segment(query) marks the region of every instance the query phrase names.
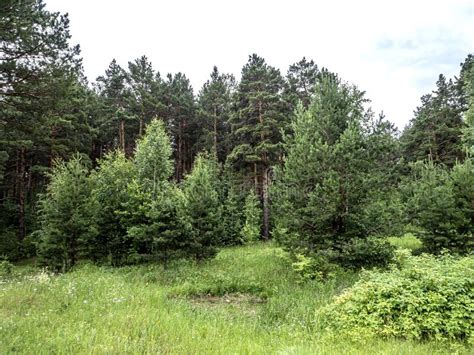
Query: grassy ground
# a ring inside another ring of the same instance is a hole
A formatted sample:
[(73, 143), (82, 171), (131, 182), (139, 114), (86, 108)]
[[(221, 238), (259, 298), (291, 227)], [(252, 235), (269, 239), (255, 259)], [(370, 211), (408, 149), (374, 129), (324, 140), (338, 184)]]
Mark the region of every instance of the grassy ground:
[(434, 343), (416, 343), (399, 340), (385, 341), (361, 338), (352, 340), (343, 339), (323, 329), (319, 323), (318, 310), (357, 279), (357, 274), (348, 272), (327, 283), (299, 283), (280, 249), (270, 244), (259, 244), (250, 246), (225, 249), (213, 260), (202, 264), (181, 262), (166, 269), (157, 265), (127, 267), (115, 269), (85, 265), (65, 275), (50, 275), (37, 269), (17, 268), (14, 277), (0, 283), (0, 353), (49, 354), (89, 353), (93, 354), (106, 353), (116, 354), (131, 353), (239, 354), (423, 354), (444, 353), (455, 350), (468, 353), (466, 349)]

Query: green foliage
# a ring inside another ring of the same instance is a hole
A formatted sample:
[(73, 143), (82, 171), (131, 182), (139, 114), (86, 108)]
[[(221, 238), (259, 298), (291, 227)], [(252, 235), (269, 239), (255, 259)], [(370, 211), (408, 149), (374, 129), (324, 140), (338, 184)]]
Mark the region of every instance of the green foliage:
[(166, 132), (163, 122), (155, 118), (147, 127), (145, 136), (138, 142), (134, 158), (134, 163), (136, 167), (138, 176), (138, 180), (143, 187), (145, 189), (154, 195), (160, 190), (160, 184), (165, 182), (171, 177), (173, 170), (173, 164), (171, 158), (172, 153), (170, 140)]
[(430, 159), (437, 163), (442, 163), (449, 166), (453, 166), (457, 160), (462, 160), (464, 157), (461, 141), (461, 135), (462, 131), (465, 127), (462, 117), (462, 113), (465, 109), (462, 104), (462, 94), (457, 87), (458, 85), (451, 80), (447, 80), (445, 76), (440, 74), (436, 83), (437, 89), (431, 94), (424, 95), (421, 99), (421, 106), (415, 111), (415, 116), (410, 122), (409, 126), (405, 129), (401, 138), (404, 156), (408, 162), (414, 162), (420, 160)]
[(330, 262), (327, 257), (321, 254), (317, 255), (314, 255), (310, 257), (303, 254), (296, 254), (295, 257), (296, 261), (292, 263), (292, 267), (294, 271), (298, 274), (302, 281), (315, 280), (320, 281), (324, 281), (332, 279), (336, 277), (338, 271), (340, 271), (340, 267), (336, 264)]
[(474, 246), (474, 163), (468, 159), (464, 163), (455, 165), (451, 170), (447, 170), (430, 162), (417, 164), (414, 168), (416, 172), (415, 180), (406, 188), (407, 200), (407, 212), (412, 224), (420, 229), (416, 234), (421, 240), (426, 251), (433, 253), (439, 253), (444, 249), (448, 249), (454, 252), (463, 254), (471, 252)]
[(261, 224), (262, 218), (261, 217), (262, 213), (259, 199), (254, 190), (253, 189), (249, 191), (245, 200), (244, 213), (245, 221), (241, 231), (241, 235), (245, 243), (246, 242), (255, 242), (260, 238), (261, 230), (262, 225)]
[(213, 152), (217, 157), (219, 162), (224, 162), (229, 150), (228, 134), (230, 129), (228, 121), (231, 113), (231, 97), (235, 84), (235, 79), (232, 75), (220, 73), (215, 65), (211, 74), (211, 79), (204, 84), (198, 96), (198, 115), (202, 131), (199, 144), (203, 148), (202, 150)]
[(358, 276), (352, 273), (338, 274), (336, 278), (325, 282), (299, 282), (286, 259), (280, 257), (282, 250), (267, 242), (223, 249), (214, 259), (199, 263), (181, 260), (168, 265), (150, 264), (115, 268), (81, 265), (65, 275), (54, 275), (39, 269), (25, 266), (14, 266), (13, 274), (18, 276), (1, 284), (0, 295), (0, 352), (25, 354), (51, 352), (88, 353), (168, 353), (224, 354), (233, 353), (253, 354), (286, 353), (309, 354), (366, 354), (369, 348), (385, 354), (409, 354), (418, 355), (455, 353), (468, 355), (471, 349), (458, 343), (421, 342), (392, 339), (369, 338), (359, 331), (356, 339), (349, 339), (341, 333), (332, 333), (324, 328), (319, 311), (345, 288), (350, 287)]
[(13, 264), (9, 261), (0, 257), (0, 279), (9, 277), (12, 273), (13, 268)]
[(214, 256), (218, 252), (216, 248), (222, 232), (221, 222), (222, 214), (222, 207), (219, 200), (218, 189), (218, 174), (216, 161), (200, 153), (196, 159), (192, 172), (186, 176), (183, 186), (183, 197), (181, 207), (182, 217), (186, 224), (187, 241), (187, 253), (200, 260)]
[(335, 262), (340, 265), (350, 268), (355, 268), (370, 267), (383, 266), (388, 264), (393, 256), (394, 248), (388, 241), (381, 237), (370, 236), (366, 238), (351, 238), (348, 242), (343, 244), (339, 251), (330, 256), (330, 261)]
[(362, 91), (341, 82), (338, 78), (328, 74), (322, 77), (315, 89), (315, 97), (309, 109), (299, 107), (292, 122), (293, 136), (286, 137), (287, 154), (283, 168), (276, 171), (276, 182), (272, 191), (276, 223), (275, 237), (287, 248), (297, 253), (304, 253), (310, 256), (323, 250), (331, 255), (330, 261), (357, 267), (386, 263), (391, 249), (382, 243), (366, 239), (370, 236), (382, 234), (388, 219), (392, 218), (390, 209), (386, 206), (396, 180), (389, 173), (394, 169), (385, 156), (395, 156), (396, 150), (392, 128), (382, 119), (370, 122), (371, 114), (362, 108), (365, 101)]
[(171, 144), (163, 123), (155, 118), (147, 127), (145, 136), (138, 143), (134, 159), (135, 167), (137, 171), (137, 178), (128, 183), (128, 200), (123, 202), (124, 212), (121, 220), (127, 231), (127, 237), (130, 241), (129, 261), (137, 262), (142, 260), (145, 255), (150, 256), (156, 260), (168, 262), (169, 258), (185, 248), (183, 238), (186, 230), (179, 213), (182, 202), (182, 197), (180, 192), (173, 184), (168, 181), (173, 171)]
[(238, 193), (237, 187), (231, 185), (227, 192), (223, 206), (223, 222), (224, 228), (220, 244), (225, 245), (232, 245), (241, 244), (243, 241), (241, 233), (245, 218), (244, 211), (244, 200), (241, 194)]
[(422, 245), (421, 241), (413, 234), (411, 233), (407, 233), (400, 237), (389, 237), (388, 240), (395, 248), (403, 249), (407, 249), (413, 252), (414, 251), (420, 249)]
[(88, 169), (80, 156), (76, 155), (68, 162), (58, 161), (54, 166), (46, 192), (42, 197), (40, 203), (40, 224), (41, 228), (37, 233), (38, 252), (41, 262), (56, 270), (66, 271), (73, 267), (81, 257), (87, 257), (95, 254), (94, 250), (96, 246), (94, 242), (97, 234), (94, 218), (95, 207), (94, 202), (91, 198), (92, 184)]
[(334, 300), (323, 312), (328, 326), (341, 334), (350, 334), (354, 335), (368, 333), (383, 337), (391, 337), (421, 340), (457, 340), (472, 343), (474, 339), (474, 329), (472, 321), (473, 311), (473, 287), (474, 261), (473, 257), (457, 258), (446, 255), (439, 258), (426, 255), (414, 257), (402, 251), (399, 260), (399, 266), (385, 272), (375, 271), (365, 272), (361, 280)]
[(131, 241), (127, 234), (127, 226), (123, 217), (125, 212), (125, 206), (130, 198), (128, 185), (135, 176), (135, 168), (130, 160), (129, 161), (121, 151), (115, 151), (108, 154), (100, 160), (98, 168), (92, 175), (93, 187), (92, 196), (95, 200), (97, 209), (95, 215), (98, 229), (97, 248), (97, 254), (96, 258), (105, 258), (113, 265), (119, 265), (125, 262), (131, 249)]
[(136, 261), (140, 261), (139, 254), (146, 254), (151, 255), (153, 259), (166, 263), (171, 259), (186, 256), (186, 250), (188, 243), (186, 232), (186, 226), (182, 220), (180, 213), (179, 206), (182, 205), (182, 194), (180, 190), (172, 184), (168, 184), (163, 187), (154, 199), (150, 198), (150, 195), (145, 194), (140, 200), (140, 222), (132, 225), (128, 228), (127, 235), (132, 240), (133, 246), (133, 253), (130, 257)]

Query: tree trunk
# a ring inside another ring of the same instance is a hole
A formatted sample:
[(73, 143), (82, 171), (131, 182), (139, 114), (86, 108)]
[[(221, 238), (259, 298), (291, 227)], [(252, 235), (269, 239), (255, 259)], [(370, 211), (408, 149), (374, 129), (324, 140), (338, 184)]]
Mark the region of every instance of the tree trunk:
[(258, 175), (257, 164), (255, 161), (254, 166), (254, 184), (255, 192), (258, 196), (259, 191), (258, 190)]
[(217, 158), (218, 153), (217, 152), (217, 107), (214, 107), (214, 152)]
[(26, 234), (25, 219), (25, 188), (24, 184), (25, 180), (25, 149), (21, 148), (19, 153), (18, 172), (17, 180), (18, 186), (18, 206), (19, 210), (18, 221), (18, 241), (21, 243), (24, 239)]
[(268, 240), (270, 236), (270, 211), (268, 191), (269, 183), (269, 175), (268, 177), (269, 170), (270, 169), (266, 168), (263, 173), (262, 178), (262, 186), (263, 208), (263, 239)]
[(177, 152), (176, 173), (176, 179), (178, 182), (181, 181), (182, 173), (182, 153), (183, 148), (182, 135), (182, 122), (179, 122), (178, 135), (177, 139), (178, 141), (177, 148)]
[(143, 134), (143, 120), (141, 117), (139, 120), (139, 136), (141, 137)]
[(125, 121), (123, 120), (121, 120), (119, 126), (119, 143), (120, 147), (124, 154), (126, 153), (125, 146)]

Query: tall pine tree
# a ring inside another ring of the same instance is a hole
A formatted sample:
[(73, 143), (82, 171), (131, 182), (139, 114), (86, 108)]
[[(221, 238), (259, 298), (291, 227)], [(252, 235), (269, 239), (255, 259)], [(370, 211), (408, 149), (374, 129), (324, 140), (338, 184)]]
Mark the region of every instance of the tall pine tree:
[(232, 117), (232, 126), (233, 150), (228, 157), (236, 169), (245, 172), (248, 177), (253, 179), (255, 191), (261, 198), (263, 206), (263, 238), (267, 240), (270, 236), (270, 202), (268, 192), (270, 181), (270, 175), (271, 166), (278, 162), (282, 156), (281, 131), (286, 125), (287, 116), (285, 111), (287, 106), (282, 99), (282, 93), (284, 81), (279, 71), (267, 64), (263, 58), (254, 54), (249, 57), (248, 63), (242, 68), (242, 77), (234, 96), (234, 113)]

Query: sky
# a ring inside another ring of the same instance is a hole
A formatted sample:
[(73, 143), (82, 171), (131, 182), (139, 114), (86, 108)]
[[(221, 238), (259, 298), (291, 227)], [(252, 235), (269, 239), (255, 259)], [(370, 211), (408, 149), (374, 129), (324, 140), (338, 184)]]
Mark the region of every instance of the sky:
[(401, 129), (408, 123), (420, 101), (421, 96), (432, 91), (440, 72), (451, 78), (459, 73), (460, 65), (469, 53), (474, 53), (474, 0), (360, 0), (354, 1), (330, 0), (326, 1), (314, 0), (193, 0), (45, 0), (48, 10), (69, 13), (72, 42), (81, 46), (85, 74), (90, 81), (103, 74), (113, 58), (122, 66), (145, 54), (161, 74), (183, 72), (190, 80), (196, 94), (216, 64), (221, 72), (233, 73), (238, 78), (250, 54), (255, 53), (265, 58), (268, 64), (278, 68), (284, 76), (289, 66), (302, 58), (313, 59), (317, 64), (339, 74), (342, 79), (355, 84), (366, 93), (375, 112), (384, 111), (386, 117)]

